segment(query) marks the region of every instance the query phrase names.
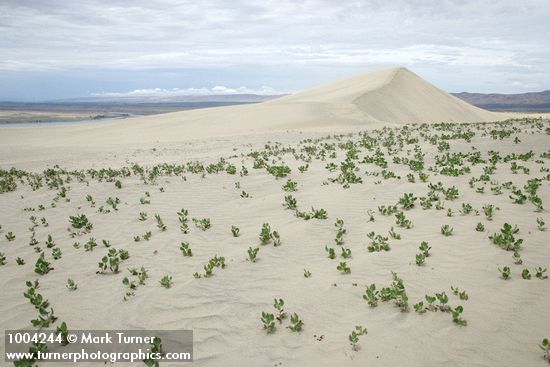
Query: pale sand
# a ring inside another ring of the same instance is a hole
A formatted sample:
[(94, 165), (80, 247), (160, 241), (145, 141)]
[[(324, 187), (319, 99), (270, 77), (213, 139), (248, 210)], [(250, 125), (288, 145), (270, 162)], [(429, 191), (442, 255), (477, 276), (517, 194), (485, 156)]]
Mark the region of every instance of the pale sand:
[[(36, 312), (23, 295), (26, 280), (38, 279), (57, 316), (72, 329), (194, 329), (196, 366), (544, 366), (538, 343), (550, 334), (548, 319), (550, 281), (521, 279), (522, 268), (549, 267), (548, 232), (537, 231), (535, 219), (541, 217), (550, 224), (548, 212), (536, 213), (529, 201), (524, 205), (513, 204), (506, 189), (501, 195), (475, 193), (467, 181), (482, 174), (483, 163), (472, 168), (472, 173), (457, 178), (429, 173), (431, 182), (459, 188), (460, 198), (444, 203), (456, 213), (448, 218), (444, 211), (415, 209), (404, 212), (414, 225), (410, 230), (397, 227), (394, 216), (386, 217), (377, 212), (378, 206), (394, 204), (407, 191), (423, 197), (428, 190), (426, 182), (407, 183), (408, 167), (389, 162), (389, 169), (402, 176), (401, 180), (367, 176), (363, 173), (382, 170), (373, 164), (359, 164), (362, 182), (344, 190), (340, 184), (321, 184), (338, 173), (325, 170), (327, 162), (341, 163), (346, 154), (338, 149), (338, 159), (313, 160), (308, 171), (302, 174), (296, 168), (304, 163), (284, 154), (283, 161), (293, 169), (289, 177), (300, 184), (295, 196), (301, 209), (326, 208), (329, 219), (304, 221), (283, 208), (285, 178), (277, 180), (264, 169), (252, 169), (252, 159), (240, 156), (275, 141), (298, 148), (300, 140), (322, 137), (335, 132), (396, 125), (411, 121), (490, 121), (503, 117), (468, 105), (432, 87), (404, 69), (390, 69), (262, 104), (191, 111), (97, 125), (0, 130), (0, 165), (5, 169), (12, 167), (40, 171), (55, 164), (69, 168), (118, 167), (136, 162), (145, 165), (167, 162), (182, 163), (196, 159), (209, 163), (225, 156), (240, 169), (242, 163), (250, 170), (250, 176), (215, 174), (160, 177), (156, 185), (146, 185), (136, 176), (122, 179), (123, 189), (115, 189), (113, 182), (70, 183), (69, 202), (60, 201), (56, 207), (31, 213), (22, 209), (50, 204), (58, 191), (44, 188), (34, 191), (21, 183), (15, 192), (0, 194), (1, 251), (7, 256), (8, 264), (0, 267), (0, 323), (4, 329), (29, 329)], [(510, 174), (510, 163), (499, 163), (492, 179), (523, 186), (527, 179), (543, 176), (534, 160), (549, 148), (550, 136), (533, 130), (518, 134), (523, 143), (481, 137), (478, 129), (471, 143), (451, 139), (451, 151), (471, 152), (474, 146), (485, 158), (491, 149), (503, 155), (534, 150), (536, 157), (520, 164), (531, 168), (531, 175)], [(376, 283), (379, 288), (391, 285), (391, 270), (403, 278), (412, 310), (403, 313), (389, 301), (371, 309), (362, 298), (366, 285)], [(297, 312), (305, 323), (302, 333), (293, 333), (278, 323), (276, 333), (267, 336), (259, 319), (262, 311), (273, 312), (273, 297), (284, 297), (287, 312)], [(428, 294), (445, 291), (452, 306), (463, 305), (467, 327), (453, 325), (450, 314), (439, 312), (417, 315), (411, 306)], [(510, 253), (498, 248), (487, 238), (506, 222), (518, 225), (523, 242), (523, 266), (514, 265)], [(352, 249), (351, 274), (342, 276), (335, 268), (341, 257), (329, 260), (323, 247), (334, 244), (336, 217), (345, 220), (345, 247)], [(97, 263), (106, 251), (100, 241), (107, 238), (114, 247), (128, 249), (131, 255), (117, 275), (96, 275)], [(49, 226), (36, 228), (36, 237), (55, 269), (43, 277), (33, 272), (37, 255), (29, 244), (29, 215), (48, 218)], [(129, 301), (123, 301), (125, 268), (144, 265), (151, 276)], [(261, 246), (256, 264), (246, 260), (248, 246), (259, 246), (258, 234), (264, 221), (281, 234), (282, 246)], [(367, 233), (371, 231), (385, 235), (392, 225), (403, 238), (399, 241), (390, 239), (391, 252), (369, 253)], [(183, 208), (189, 209), (189, 217), (211, 217), (212, 228), (203, 232), (190, 223), (190, 234), (180, 233), (176, 212)], [(91, 234), (72, 239), (67, 231), (69, 214), (85, 213), (94, 225)], [(205, 280), (192, 277), (215, 254), (225, 256), (228, 268), (214, 270), (214, 276)], [(360, 337), (359, 350), (353, 352), (346, 338), (356, 325), (366, 325), (369, 334)], [(421, 268), (414, 263), (422, 239), (430, 242), (432, 255)], [(121, 198), (120, 210), (105, 215), (96, 211), (109, 196)], [(60, 260), (52, 260), (44, 242), (50, 233), (64, 254)], [(74, 241), (85, 242), (92, 235), (100, 244), (92, 253), (71, 247)], [(493, 221), (487, 221), (480, 207), (490, 203), (500, 207)], [(432, 166), (437, 147), (421, 141), (427, 164)], [(462, 203), (469, 202), (482, 213), (463, 216), (458, 213)], [(461, 301), (450, 291), (452, 285), (468, 291), (469, 300)], [(195, 256), (183, 257), (178, 247), (181, 241), (189, 242)], [(539, 194), (546, 205), (550, 199), (549, 181), (543, 181)], [(173, 275), (174, 286), (166, 290), (158, 284), (164, 274)], [(502, 280), (496, 267), (511, 266), (512, 280)], [(169, 229), (163, 233), (156, 227), (153, 215), (159, 213)], [(150, 241), (134, 242), (132, 238), (149, 230), (154, 234)], [(454, 236), (445, 237), (439, 233), (443, 223), (454, 227)], [(78, 290), (71, 292), (64, 287), (69, 276), (78, 283)], [(138, 203), (146, 190), (151, 193), (151, 205)], [(231, 224), (240, 227), (241, 237), (231, 237)], [(150, 219), (141, 223), (137, 218), (140, 211), (147, 211)], [(3, 236), (12, 230), (18, 238), (9, 243)], [(97, 203), (94, 209), (84, 199), (90, 193)], [(486, 224), (485, 232), (474, 231), (477, 221)], [(368, 223), (367, 209), (375, 211), (375, 222)], [(399, 155), (415, 154), (411, 143)], [(16, 266), (15, 257), (25, 258), (26, 266)], [(313, 274), (308, 280), (302, 276), (305, 267)], [(359, 157), (374, 153), (362, 148)], [(253, 197), (240, 198), (242, 189)], [(0, 335), (0, 349), (3, 353), (4, 335)], [(333, 94), (327, 98), (323, 88)], [(233, 185), (240, 180), (241, 190)], [(313, 335), (325, 337), (319, 342)]]

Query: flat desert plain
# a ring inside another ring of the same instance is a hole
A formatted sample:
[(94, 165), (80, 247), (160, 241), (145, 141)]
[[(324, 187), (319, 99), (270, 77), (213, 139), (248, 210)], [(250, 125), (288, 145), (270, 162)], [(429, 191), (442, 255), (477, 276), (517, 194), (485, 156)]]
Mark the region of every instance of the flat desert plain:
[[(68, 329), (193, 329), (195, 366), (542, 366), (547, 364), (539, 344), (549, 336), (550, 283), (546, 271), (550, 264), (549, 231), (550, 121), (539, 117), (519, 118), (478, 109), (441, 91), (404, 68), (380, 70), (260, 104), (205, 109), (93, 124), (0, 130), (0, 289), (0, 323), (4, 329), (55, 329), (64, 321)], [(50, 303), (39, 319), (37, 307), (24, 294), (31, 288)]]

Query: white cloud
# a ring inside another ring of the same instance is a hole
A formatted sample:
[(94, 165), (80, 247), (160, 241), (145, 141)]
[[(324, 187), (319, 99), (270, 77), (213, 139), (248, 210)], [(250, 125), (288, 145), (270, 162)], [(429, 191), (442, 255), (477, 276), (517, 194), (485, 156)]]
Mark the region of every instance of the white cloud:
[(168, 0), (134, 1), (130, 5), (123, 1), (12, 1), (0, 3), (0, 69), (11, 70), (82, 68), (163, 68), (210, 67), (224, 65), (260, 65), (314, 63), (332, 65), (402, 61), (451, 63), (458, 65), (530, 65), (535, 57), (550, 62), (547, 33), (547, 21), (550, 16), (550, 4), (547, 0), (501, 1), (392, 1), (346, 1), (337, 3), (327, 0), (259, 2), (242, 0), (228, 1), (223, 0), (185, 1)]
[[(548, 20), (550, 16), (550, 0), (441, 0), (355, 0), (336, 2), (332, 0), (288, 0), (268, 1), (246, 0), (135, 0), (131, 2), (123, 0), (3, 0), (0, 6), (0, 73), (65, 73), (79, 81), (82, 74), (99, 70), (109, 72), (134, 71), (138, 80), (144, 71), (167, 70), (190, 70), (203, 76), (202, 85), (241, 83), (258, 90), (258, 85), (268, 83), (279, 89), (285, 88), (285, 80), (257, 80), (261, 70), (286, 70), (292, 77), (292, 87), (313, 85), (312, 81), (324, 82), (347, 74), (387, 64), (406, 66), (414, 70), (421, 70), (426, 76), (450, 89), (468, 88), (468, 82), (476, 89), (499, 87), (504, 90), (511, 85), (505, 81), (510, 78), (522, 79), (526, 85), (550, 84), (550, 46), (548, 36)], [(228, 71), (249, 78), (241, 80), (218, 78), (219, 73)], [(184, 88), (197, 83), (199, 77), (176, 84)], [(156, 84), (148, 80), (147, 84), (165, 88), (176, 83)], [(123, 85), (121, 89), (143, 88), (141, 85)], [(110, 86), (102, 89), (117, 90)]]
[(224, 86), (216, 86), (211, 88), (202, 87), (200, 88), (174, 88), (168, 89), (158, 88), (138, 89), (122, 92), (109, 92), (91, 93), (92, 96), (101, 97), (137, 97), (184, 96), (198, 96), (221, 95), (249, 94), (264, 95), (274, 95), (288, 93), (276, 90), (273, 88), (266, 86), (256, 89), (248, 88), (243, 86), (236, 88), (232, 88)]

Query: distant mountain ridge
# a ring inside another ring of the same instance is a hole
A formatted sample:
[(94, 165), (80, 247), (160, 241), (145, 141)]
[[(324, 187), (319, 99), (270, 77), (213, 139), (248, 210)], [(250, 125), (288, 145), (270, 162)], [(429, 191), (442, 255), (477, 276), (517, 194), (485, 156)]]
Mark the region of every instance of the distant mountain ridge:
[(546, 112), (550, 111), (550, 90), (546, 90), (541, 92), (532, 92), (517, 94), (503, 94), (493, 93), (489, 94), (464, 92), (460, 93), (451, 93), (455, 96), (469, 103), (481, 108), (496, 111)]

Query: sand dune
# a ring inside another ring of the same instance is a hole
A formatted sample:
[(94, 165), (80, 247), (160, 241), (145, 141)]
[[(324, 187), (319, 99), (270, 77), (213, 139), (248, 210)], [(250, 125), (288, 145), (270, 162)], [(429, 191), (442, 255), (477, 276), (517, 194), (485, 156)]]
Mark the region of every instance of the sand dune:
[(473, 106), (435, 87), (405, 68), (390, 68), (370, 72), (303, 92), (258, 104), (212, 108), (163, 114), (95, 124), (72, 126), (52, 127), (47, 130), (11, 129), (0, 134), (0, 141), (3, 146), (18, 147), (22, 145), (59, 146), (82, 146), (92, 141), (96, 144), (123, 144), (161, 142), (175, 142), (189, 139), (274, 131), (348, 127), (353, 126), (364, 128), (381, 126), (381, 124), (398, 124), (428, 122), (459, 122), (492, 121), (504, 119), (507, 115), (490, 112)]
[(325, 103), (337, 107), (348, 106), (350, 110), (357, 109), (363, 114), (361, 120), (366, 122), (373, 121), (391, 123), (470, 122), (493, 121), (502, 119), (503, 115), (481, 109), (471, 105), (435, 87), (412, 72), (405, 68), (389, 68), (363, 74), (352, 78), (329, 84), (301, 93), (276, 100), (272, 104), (295, 102), (293, 103)]

